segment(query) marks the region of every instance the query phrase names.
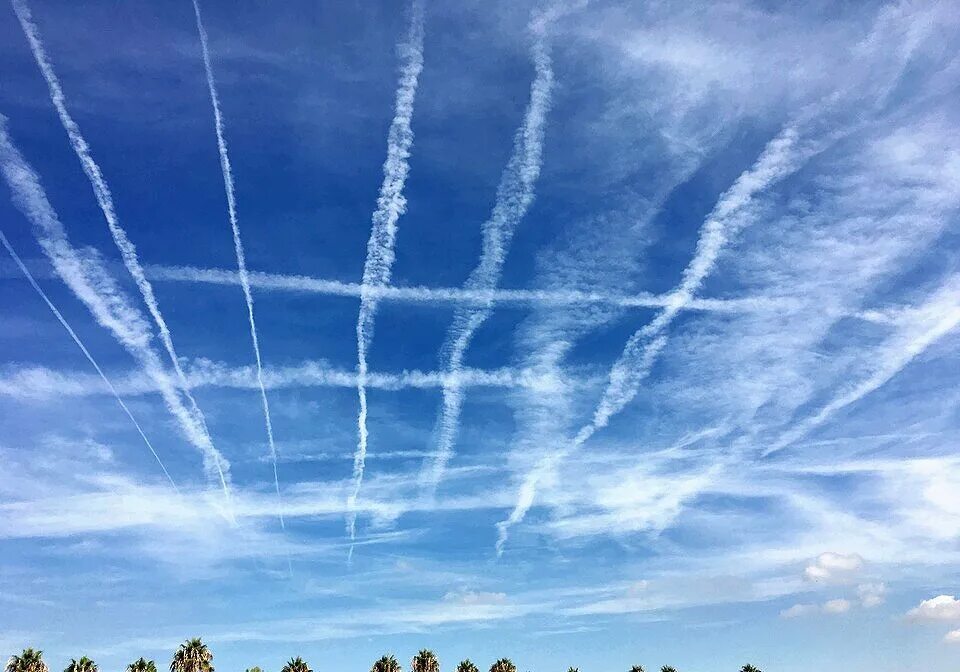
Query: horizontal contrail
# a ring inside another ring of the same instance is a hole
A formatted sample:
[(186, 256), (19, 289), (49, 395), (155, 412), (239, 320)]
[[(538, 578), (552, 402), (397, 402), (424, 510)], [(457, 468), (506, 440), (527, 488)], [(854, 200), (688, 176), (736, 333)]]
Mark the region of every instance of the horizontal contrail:
[[(397, 373), (367, 372), (367, 386), (372, 389), (395, 391), (410, 389), (438, 389), (445, 385), (513, 389), (527, 389), (544, 392), (560, 387), (578, 389), (595, 386), (603, 380), (599, 377), (545, 376), (534, 369), (501, 368), (489, 370), (464, 369), (454, 374), (441, 371), (404, 371)], [(0, 375), (0, 395), (16, 398), (50, 399), (101, 395), (104, 391), (97, 378), (74, 372), (65, 372), (36, 366), (13, 369), (7, 368), (6, 375)], [(358, 375), (357, 371), (333, 368), (323, 361), (308, 361), (295, 366), (276, 368), (264, 367), (263, 382), (266, 389), (325, 388), (356, 388)], [(207, 387), (252, 390), (259, 388), (255, 370), (249, 366), (233, 368), (221, 363), (201, 362), (185, 368), (187, 384), (192, 389)], [(152, 377), (138, 371), (113, 376), (118, 391), (125, 396), (140, 396), (163, 391)]]
[(225, 496), (228, 518), (233, 519), (227, 478), (229, 465), (213, 445), (206, 430), (184, 405), (177, 387), (170, 378), (158, 355), (151, 345), (152, 335), (150, 327), (141, 312), (121, 289), (112, 275), (106, 269), (97, 251), (87, 248), (78, 250), (70, 242), (57, 214), (48, 200), (38, 176), (9, 138), (5, 118), (0, 114), (0, 169), (11, 191), (13, 203), (32, 224), (37, 240), (58, 274), (71, 290), (88, 308), (98, 323), (112, 333), (116, 339), (136, 360), (157, 387), (187, 440), (202, 454), (207, 475), (212, 480), (218, 480)]
[(136, 248), (120, 224), (109, 187), (80, 129), (67, 108), (65, 95), (50, 59), (46, 51), (26, 0), (12, 0), (13, 7), (36, 62), (48, 86), (50, 97), (73, 148), (90, 183), (109, 230), (124, 263), (134, 280), (152, 317), (158, 328), (161, 339), (180, 384), (180, 390), (189, 402), (191, 415), (195, 415), (206, 455), (213, 460), (225, 496), (229, 501), (228, 474), (219, 453), (214, 447), (203, 414), (186, 385), (169, 329), (161, 313), (151, 285), (144, 273), (138, 258)]
[(406, 209), (404, 189), (409, 170), (409, 158), (413, 140), (412, 121), (416, 94), (423, 65), (424, 17), (423, 0), (412, 0), (409, 32), (400, 50), (403, 63), (395, 96), (394, 115), (388, 132), (387, 157), (383, 165), (383, 177), (372, 222), (360, 289), (360, 304), (356, 328), (358, 356), (358, 373), (357, 386), (359, 409), (357, 420), (358, 439), (353, 470), (353, 487), (347, 499), (348, 510), (347, 527), (351, 540), (356, 537), (356, 515), (352, 512), (362, 486), (364, 471), (364, 461), (368, 443), (366, 378), (368, 366), (367, 356), (372, 342), (378, 299), (372, 290), (389, 284), (395, 255), (394, 249), (399, 219)]
[(118, 404), (134, 425), (138, 433), (175, 491), (179, 494), (179, 489), (150, 441), (109, 378), (105, 374), (99, 364), (56, 306), (39, 285), (7, 239), (4, 233), (0, 230), (0, 241), (33, 288), (48, 307), (95, 370), (99, 377), (116, 400)]

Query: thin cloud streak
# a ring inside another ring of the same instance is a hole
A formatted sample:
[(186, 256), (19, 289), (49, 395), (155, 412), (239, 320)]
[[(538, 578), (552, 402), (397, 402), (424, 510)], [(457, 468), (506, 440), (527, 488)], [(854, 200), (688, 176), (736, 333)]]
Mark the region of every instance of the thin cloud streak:
[(48, 307), (95, 370), (120, 407), (131, 421), (146, 446), (157, 462), (169, 482), (175, 491), (180, 494), (179, 489), (169, 472), (139, 423), (121, 397), (111, 381), (105, 374), (99, 364), (56, 306), (39, 285), (8, 240), (5, 234), (0, 230), (0, 242), (23, 273), (29, 283)]
[[(480, 259), (465, 284), (467, 290), (492, 291), (498, 283), (514, 231), (534, 201), (536, 184), (541, 169), (544, 132), (554, 78), (550, 53), (546, 38), (546, 23), (542, 21), (530, 26), (534, 36), (532, 56), (536, 74), (530, 88), (530, 97), (521, 127), (516, 132), (513, 153), (502, 175), (491, 217), (482, 226), (483, 243)], [(444, 385), (436, 453), (429, 465), (425, 463), (422, 478), (427, 495), (432, 497), (453, 454), (453, 445), (458, 431), (464, 391), (456, 385)], [(493, 312), (493, 300), (476, 306), (457, 308), (441, 352), (445, 370), (454, 375), (462, 369), (464, 356), (477, 330)]]
[(611, 369), (608, 384), (590, 422), (582, 427), (568, 445), (542, 458), (526, 475), (519, 490), (517, 503), (507, 520), (498, 523), (497, 556), (501, 555), (511, 527), (521, 522), (534, 502), (539, 482), (569, 455), (577, 450), (597, 431), (601, 429), (635, 397), (640, 384), (649, 374), (667, 340), (665, 332), (674, 319), (700, 288), (704, 280), (713, 269), (724, 246), (747, 223), (748, 207), (755, 195), (796, 170), (806, 158), (815, 151), (801, 142), (797, 125), (791, 125), (769, 142), (753, 166), (741, 175), (721, 197), (701, 229), (694, 256), (683, 272), (680, 284), (668, 295), (667, 305), (653, 320), (635, 333), (627, 342), (622, 353)]
[(244, 250), (240, 234), (237, 213), (234, 180), (225, 137), (224, 126), (220, 103), (209, 53), (208, 36), (202, 20), (201, 11), (198, 0), (192, 0), (200, 42), (203, 61), (214, 118), (214, 124), (228, 210), (238, 268), (238, 276), (246, 303), (250, 333), (256, 364), (256, 371), (269, 449), (272, 460), (273, 473), (278, 506), (278, 516), (281, 528), (285, 530), (282, 495), (280, 490), (275, 442), (269, 404), (263, 381), (262, 361), (255, 319), (253, 298), (249, 282)]
[(140, 311), (120, 288), (115, 279), (105, 270), (101, 257), (92, 249), (75, 249), (67, 238), (65, 229), (47, 198), (37, 175), (10, 140), (4, 117), (0, 116), (0, 168), (11, 191), (13, 203), (33, 225), (37, 240), (58, 274), (71, 290), (88, 308), (98, 323), (111, 332), (119, 343), (135, 358), (161, 394), (168, 408), (177, 420), (185, 437), (202, 455), (207, 476), (221, 486), (227, 505), (227, 516), (232, 518), (229, 484), (229, 464), (213, 445), (206, 430), (183, 404), (178, 389), (164, 369), (159, 356), (150, 345), (152, 336), (150, 327)]
[[(188, 388), (172, 341), (172, 337), (160, 310), (151, 285), (145, 275), (138, 259), (136, 249), (119, 222), (109, 187), (99, 167), (93, 158), (88, 144), (66, 106), (66, 99), (59, 81), (44, 47), (29, 7), (24, 0), (12, 0), (14, 9), (38, 66), (48, 86), (51, 100), (84, 171), (88, 178), (112, 236), (124, 262), (142, 295), (145, 303), (159, 330), (160, 336), (180, 383), (180, 389), (189, 402), (191, 413), (196, 416), (205, 444), (213, 445), (203, 414)], [(229, 497), (226, 469), (221, 463), (219, 452), (215, 448), (209, 454), (213, 457), (225, 495)]]
[(354, 510), (363, 481), (364, 463), (368, 443), (366, 378), (368, 371), (367, 354), (372, 343), (377, 303), (376, 297), (370, 294), (369, 288), (385, 286), (390, 282), (398, 220), (406, 209), (406, 201), (403, 191), (409, 170), (408, 160), (413, 140), (411, 124), (416, 93), (423, 65), (424, 9), (423, 0), (413, 0), (411, 7), (410, 26), (406, 40), (400, 47), (403, 62), (395, 103), (395, 114), (388, 133), (387, 156), (383, 168), (384, 176), (372, 222), (360, 293), (361, 302), (356, 329), (358, 353), (358, 440), (353, 469), (353, 488), (347, 500), (347, 528), (352, 541), (356, 535), (356, 514)]

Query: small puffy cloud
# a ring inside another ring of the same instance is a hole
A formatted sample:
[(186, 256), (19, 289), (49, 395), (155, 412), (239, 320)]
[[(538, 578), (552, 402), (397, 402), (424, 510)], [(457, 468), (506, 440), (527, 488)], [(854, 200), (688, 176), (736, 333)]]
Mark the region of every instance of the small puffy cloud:
[(933, 598), (923, 601), (916, 607), (907, 612), (907, 618), (917, 621), (941, 621), (960, 620), (960, 601), (951, 595), (940, 595)]
[(822, 608), (823, 612), (829, 614), (838, 614), (845, 613), (851, 609), (851, 601), (844, 599), (834, 599), (826, 602)]
[(849, 581), (863, 566), (863, 558), (857, 554), (848, 555), (830, 552), (826, 552), (821, 554), (810, 564), (804, 569), (803, 576), (807, 581), (830, 583), (841, 583)]
[(886, 588), (885, 583), (860, 584), (857, 589), (858, 598), (862, 607), (867, 608), (873, 608), (883, 604), (885, 600)]
[(943, 642), (949, 644), (960, 644), (960, 629), (954, 630), (947, 633), (946, 634), (943, 639)]
[(811, 604), (795, 604), (789, 608), (781, 611), (780, 613), (780, 617), (786, 619), (791, 619), (811, 615), (819, 612), (817, 605)]

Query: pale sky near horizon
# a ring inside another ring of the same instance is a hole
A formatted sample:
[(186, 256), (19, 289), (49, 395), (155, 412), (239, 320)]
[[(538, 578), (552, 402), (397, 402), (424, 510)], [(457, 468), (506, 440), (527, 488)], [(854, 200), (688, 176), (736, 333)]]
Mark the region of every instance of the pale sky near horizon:
[(467, 656), (483, 669), (507, 655), (525, 672), (676, 667), (682, 672), (735, 670), (748, 661), (766, 672), (828, 669), (949, 672), (960, 666), (960, 91), (960, 6), (954, 2), (626, 2), (613, 0), (204, 3), (89, 0), (16, 0), (0, 10), (0, 464), (0, 656), (40, 647), (54, 672), (82, 654), (115, 671), (143, 654), (165, 668), (177, 643), (203, 635), (221, 672), (257, 665), (270, 672), (300, 654), (317, 670), (363, 670), (388, 651), (405, 665), (420, 647), (434, 648), (445, 671)]

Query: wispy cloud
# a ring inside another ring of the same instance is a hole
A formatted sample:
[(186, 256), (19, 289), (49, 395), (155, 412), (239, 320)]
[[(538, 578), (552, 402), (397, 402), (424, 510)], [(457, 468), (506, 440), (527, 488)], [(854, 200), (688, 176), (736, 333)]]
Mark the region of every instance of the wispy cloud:
[[(533, 203), (536, 183), (541, 169), (544, 131), (553, 83), (553, 71), (546, 33), (549, 28), (544, 21), (530, 23), (533, 35), (532, 58), (536, 73), (530, 88), (530, 97), (523, 121), (515, 136), (513, 152), (502, 174), (491, 216), (481, 227), (483, 240), (480, 259), (464, 286), (469, 291), (490, 292), (497, 286), (514, 231)], [(423, 469), (424, 486), (429, 496), (433, 495), (452, 456), (463, 400), (463, 390), (455, 386), (444, 386), (441, 411), (438, 421), (437, 453)], [(445, 370), (454, 374), (462, 370), (464, 356), (476, 332), (492, 313), (494, 304), (490, 300), (482, 305), (457, 308), (441, 352)]]
[(274, 439), (273, 427), (269, 404), (263, 380), (263, 367), (254, 313), (254, 303), (249, 281), (244, 250), (241, 238), (237, 214), (234, 180), (225, 135), (223, 118), (210, 57), (207, 32), (203, 23), (200, 6), (198, 0), (192, 0), (200, 42), (203, 62), (214, 116), (214, 125), (224, 184), (229, 219), (231, 227), (238, 270), (238, 276), (246, 304), (251, 339), (255, 358), (257, 379), (263, 411), (267, 439), (272, 462), (274, 481), (278, 505), (278, 516), (281, 528), (285, 529), (282, 500), (277, 465), (277, 454)]
[(410, 11), (410, 23), (408, 35), (400, 48), (402, 62), (400, 79), (395, 102), (395, 114), (388, 133), (387, 158), (383, 166), (384, 177), (373, 217), (361, 287), (361, 303), (357, 322), (358, 376), (357, 388), (359, 401), (358, 426), (358, 440), (353, 469), (354, 487), (348, 498), (348, 512), (347, 527), (351, 540), (356, 536), (356, 516), (353, 512), (362, 485), (368, 439), (366, 379), (368, 372), (367, 355), (372, 342), (377, 299), (369, 293), (369, 289), (385, 286), (390, 282), (397, 231), (397, 222), (406, 209), (406, 200), (403, 192), (409, 169), (408, 159), (413, 140), (413, 132), (411, 126), (415, 98), (423, 63), (424, 11), (423, 0), (413, 0)]
[(115, 209), (110, 189), (98, 165), (93, 158), (88, 144), (66, 106), (66, 99), (59, 81), (44, 47), (37, 27), (33, 20), (31, 11), (25, 0), (13, 0), (13, 6), (38, 66), (48, 86), (50, 97), (82, 167), (90, 182), (99, 205), (115, 243), (128, 270), (131, 274), (158, 329), (163, 343), (180, 384), (179, 389), (186, 398), (190, 407), (189, 413), (197, 418), (195, 424), (200, 434), (199, 438), (218, 475), (225, 496), (229, 499), (228, 466), (214, 447), (202, 413), (186, 384), (168, 327), (161, 313), (151, 285), (147, 279), (140, 264), (135, 247), (120, 224)]

